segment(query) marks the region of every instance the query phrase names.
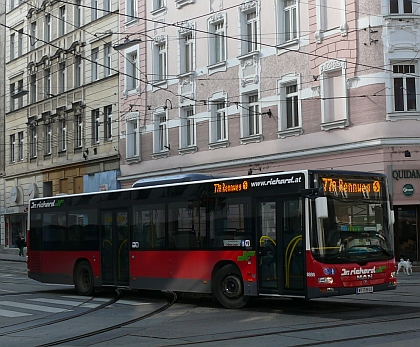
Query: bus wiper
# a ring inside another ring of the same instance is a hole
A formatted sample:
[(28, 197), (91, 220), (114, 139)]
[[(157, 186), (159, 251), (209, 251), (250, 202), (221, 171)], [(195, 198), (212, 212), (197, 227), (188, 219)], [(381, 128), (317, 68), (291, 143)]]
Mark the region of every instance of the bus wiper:
[(377, 249), (381, 251), (383, 253), (388, 256), (392, 256), (392, 254), (386, 249), (381, 246), (377, 245), (367, 245), (366, 247), (372, 248), (373, 249)]

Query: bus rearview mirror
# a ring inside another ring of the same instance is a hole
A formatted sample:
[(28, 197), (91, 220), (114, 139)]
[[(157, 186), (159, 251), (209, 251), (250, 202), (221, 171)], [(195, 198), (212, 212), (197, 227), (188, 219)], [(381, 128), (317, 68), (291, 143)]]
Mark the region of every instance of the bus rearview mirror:
[(390, 223), (392, 226), (395, 222), (395, 215), (394, 210), (390, 210)]
[(318, 219), (324, 219), (328, 218), (328, 212), (327, 197), (317, 197), (315, 200), (316, 211), (316, 215)]

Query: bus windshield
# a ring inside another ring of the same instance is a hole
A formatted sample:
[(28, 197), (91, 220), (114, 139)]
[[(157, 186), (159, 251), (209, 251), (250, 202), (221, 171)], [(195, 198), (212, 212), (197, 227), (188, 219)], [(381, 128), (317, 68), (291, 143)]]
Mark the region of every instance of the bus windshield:
[(328, 184), (334, 184), (330, 181), (326, 186), (324, 178), (324, 192), (328, 202), (328, 218), (317, 220), (317, 228), (312, 228), (317, 231), (311, 235), (312, 243), (311, 248), (313, 256), (319, 261), (327, 263), (365, 263), (369, 261), (388, 260), (393, 258), (393, 242), (392, 227), (388, 219), (388, 208), (384, 181), (369, 181), (365, 179), (362, 183), (351, 180), (354, 190), (350, 191), (345, 180), (337, 181), (336, 187), (330, 188)]

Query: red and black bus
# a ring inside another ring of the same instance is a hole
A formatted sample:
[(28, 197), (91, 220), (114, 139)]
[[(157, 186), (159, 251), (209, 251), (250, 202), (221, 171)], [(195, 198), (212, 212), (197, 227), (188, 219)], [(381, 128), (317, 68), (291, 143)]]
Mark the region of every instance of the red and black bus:
[(74, 284), (80, 295), (93, 295), (95, 289), (107, 286), (140, 289), (212, 294), (226, 308), (241, 308), (252, 297), (264, 295), (307, 299), (349, 294), (368, 293), (396, 288), (393, 230), (393, 214), (389, 197), (386, 178), (384, 174), (338, 171), (303, 170), (224, 178), (217, 178), (201, 174), (186, 174), (138, 181), (130, 189), (39, 198), (29, 201), (28, 272), (30, 278), (45, 283)]

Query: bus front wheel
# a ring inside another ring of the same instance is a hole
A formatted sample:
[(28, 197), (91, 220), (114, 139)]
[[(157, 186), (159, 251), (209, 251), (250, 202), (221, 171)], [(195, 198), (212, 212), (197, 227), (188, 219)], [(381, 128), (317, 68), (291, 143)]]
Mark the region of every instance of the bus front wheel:
[(218, 271), (215, 277), (214, 294), (219, 303), (225, 307), (231, 309), (236, 309), (244, 307), (248, 303), (249, 297), (245, 296), (243, 288), (243, 282), (239, 271), (236, 266), (231, 264), (223, 267)]
[(90, 265), (87, 261), (82, 261), (77, 267), (75, 273), (75, 288), (79, 294), (85, 296), (89, 296), (93, 295), (95, 289), (94, 286), (93, 274), (92, 269)]

